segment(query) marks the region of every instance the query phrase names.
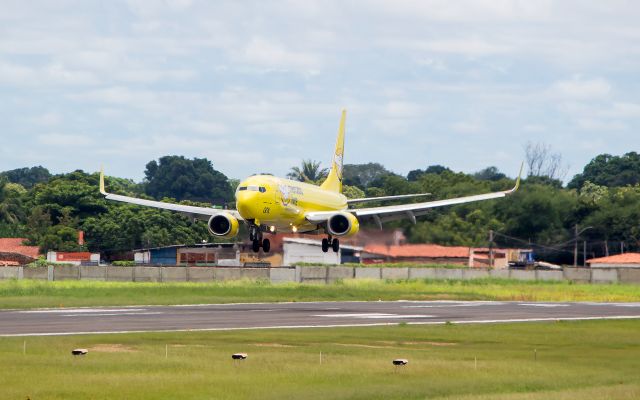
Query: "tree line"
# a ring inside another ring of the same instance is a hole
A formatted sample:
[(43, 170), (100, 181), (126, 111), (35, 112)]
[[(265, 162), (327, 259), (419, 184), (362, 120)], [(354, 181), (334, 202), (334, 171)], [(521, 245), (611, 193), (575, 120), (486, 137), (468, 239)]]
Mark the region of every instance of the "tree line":
[[(533, 145), (527, 153), (527, 173), (519, 191), (514, 195), (502, 200), (468, 204), (433, 210), (414, 225), (407, 220), (386, 224), (386, 228), (402, 228), (410, 242), (473, 246), (488, 246), (488, 230), (496, 231), (497, 245), (533, 247), (540, 257), (559, 262), (571, 262), (575, 228), (586, 229), (578, 239), (588, 241), (588, 257), (618, 253), (621, 248), (629, 251), (640, 250), (640, 155), (632, 152), (619, 156), (603, 154), (596, 157), (564, 186), (561, 180), (564, 169), (560, 157), (547, 147)], [(171, 212), (107, 201), (97, 192), (99, 175), (79, 170), (54, 176), (44, 167), (39, 166), (0, 172), (0, 237), (25, 237), (43, 250), (77, 251), (81, 250), (100, 251), (110, 257), (131, 249), (213, 241), (204, 224)], [(513, 186), (514, 180), (492, 166), (471, 174), (456, 172), (445, 166), (433, 165), (411, 171), (405, 176), (394, 173), (378, 163), (346, 164), (343, 172), (344, 194), (352, 198), (429, 192), (433, 200), (507, 189)], [(146, 164), (144, 181), (140, 182), (109, 176), (105, 180), (111, 192), (151, 199), (221, 207), (233, 207), (233, 194), (238, 182), (215, 170), (211, 161), (206, 159), (166, 156)], [(319, 183), (326, 177), (326, 170), (317, 161), (307, 160), (290, 170), (291, 179)], [(80, 230), (85, 232), (86, 243), (78, 245), (77, 234)]]

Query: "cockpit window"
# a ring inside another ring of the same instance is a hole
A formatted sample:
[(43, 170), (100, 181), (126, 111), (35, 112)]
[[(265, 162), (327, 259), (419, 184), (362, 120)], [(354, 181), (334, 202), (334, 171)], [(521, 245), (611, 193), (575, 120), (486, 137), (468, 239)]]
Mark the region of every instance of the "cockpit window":
[(266, 191), (266, 187), (260, 187), (256, 185), (251, 185), (247, 186), (242, 186), (238, 187), (237, 191), (251, 191), (265, 193)]

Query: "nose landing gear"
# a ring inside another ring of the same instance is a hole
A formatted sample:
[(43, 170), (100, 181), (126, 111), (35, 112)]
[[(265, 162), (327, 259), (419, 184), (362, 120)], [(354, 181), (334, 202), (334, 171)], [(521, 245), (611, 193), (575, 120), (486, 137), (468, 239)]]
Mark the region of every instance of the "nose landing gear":
[(333, 252), (337, 253), (338, 252), (340, 248), (340, 244), (338, 239), (333, 239), (329, 234), (328, 238), (323, 239), (322, 242), (322, 251), (326, 253), (329, 249), (331, 247), (333, 251)]

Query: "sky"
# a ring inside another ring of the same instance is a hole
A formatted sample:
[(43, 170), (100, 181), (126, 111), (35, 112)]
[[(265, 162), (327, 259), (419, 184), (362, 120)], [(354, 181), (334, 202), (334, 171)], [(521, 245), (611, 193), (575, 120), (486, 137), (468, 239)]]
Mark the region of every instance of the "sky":
[(56, 174), (76, 170), (97, 171), (103, 163), (107, 174), (142, 180), (146, 163), (167, 154), (209, 158), (214, 167), (234, 179), (261, 171), (283, 176), (303, 159), (314, 159), (330, 165), (341, 109), (347, 108), (345, 163), (377, 162), (400, 174), (438, 163), (468, 173), (494, 165), (510, 176), (516, 176), (527, 142), (544, 143), (563, 156), (568, 179), (599, 153), (622, 154), (640, 149), (640, 3), (634, 1), (465, 0), (323, 1), (193, 1), (189, 0), (139, 1), (24, 1), (0, 0), (0, 171), (42, 164)]

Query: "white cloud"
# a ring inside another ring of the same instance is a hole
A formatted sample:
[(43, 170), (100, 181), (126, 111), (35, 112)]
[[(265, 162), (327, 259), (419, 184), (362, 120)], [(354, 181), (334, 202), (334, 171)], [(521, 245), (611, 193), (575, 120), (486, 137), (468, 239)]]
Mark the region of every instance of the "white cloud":
[(569, 80), (558, 81), (553, 85), (552, 90), (554, 94), (564, 98), (586, 100), (601, 99), (609, 97), (611, 90), (611, 85), (605, 80), (601, 78), (589, 79), (585, 79), (579, 76), (576, 76)]
[(619, 118), (640, 118), (640, 104), (636, 103), (618, 102), (614, 102), (610, 109), (603, 109), (599, 114), (604, 117)]
[(43, 145), (60, 148), (74, 148), (78, 146), (83, 147), (94, 145), (94, 141), (90, 134), (74, 134), (52, 133), (47, 133), (49, 134), (38, 135), (37, 140), (38, 143)]
[(253, 37), (245, 47), (241, 57), (244, 62), (261, 67), (288, 70), (296, 70), (301, 69), (307, 72), (314, 72), (322, 67), (322, 60), (318, 55), (309, 52), (292, 50), (279, 43), (260, 37)]
[[(75, 0), (3, 3), (0, 48), (0, 112), (3, 122), (3, 147), (32, 148), (34, 152), (0, 158), (0, 170), (31, 162), (45, 164), (58, 172), (69, 168), (70, 155), (79, 167), (93, 166), (94, 156), (81, 154), (89, 140), (105, 146), (122, 176), (139, 175), (148, 159), (170, 153), (212, 158), (233, 176), (248, 175), (267, 153), (273, 173), (283, 174), (301, 158), (325, 159), (331, 152), (341, 107), (348, 109), (349, 160), (378, 161), (393, 169), (424, 167), (427, 159), (472, 171), (482, 168), (498, 142), (513, 159), (498, 160), (501, 169), (520, 158), (521, 142), (532, 137), (566, 149), (568, 161), (577, 166), (597, 153), (640, 147), (640, 136), (633, 135), (640, 127), (640, 85), (635, 78), (640, 66), (640, 8), (623, 1), (543, 0), (414, 0), (355, 2), (322, 1), (253, 3), (192, 1), (188, 0), (86, 2)], [(585, 150), (595, 137), (624, 137), (623, 141), (603, 140), (602, 146)], [(68, 146), (57, 146), (59, 158), (46, 153), (57, 142)]]

